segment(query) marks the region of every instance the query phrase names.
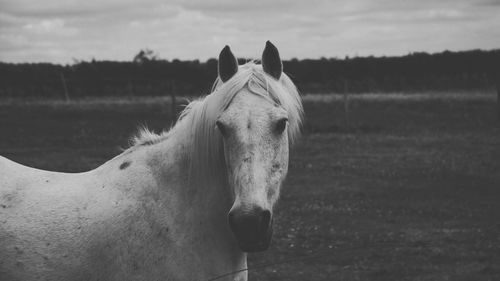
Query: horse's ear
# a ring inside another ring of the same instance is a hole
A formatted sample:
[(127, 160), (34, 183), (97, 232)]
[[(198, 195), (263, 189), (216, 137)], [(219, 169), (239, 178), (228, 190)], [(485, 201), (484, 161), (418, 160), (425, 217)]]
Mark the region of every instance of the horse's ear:
[(262, 55), (262, 63), (263, 69), (266, 73), (277, 79), (278, 81), (282, 73), (283, 67), (282, 62), (280, 58), (279, 53), (276, 47), (269, 41), (267, 41), (266, 44), (265, 48)]
[(237, 61), (235, 57), (228, 46), (226, 45), (222, 50), (219, 55), (218, 68), (218, 74), (220, 78), (223, 82), (225, 82), (231, 78), (238, 70), (238, 65)]

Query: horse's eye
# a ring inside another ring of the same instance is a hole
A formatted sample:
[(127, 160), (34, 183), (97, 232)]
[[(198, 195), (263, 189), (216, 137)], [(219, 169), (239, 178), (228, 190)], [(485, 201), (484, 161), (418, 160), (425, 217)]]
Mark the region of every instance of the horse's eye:
[(216, 122), (216, 126), (222, 135), (225, 136), (227, 135), (227, 130), (225, 126), (221, 121), (217, 120)]
[(281, 133), (285, 130), (288, 120), (287, 118), (283, 118), (279, 120), (278, 121), (276, 124), (276, 131), (277, 133)]

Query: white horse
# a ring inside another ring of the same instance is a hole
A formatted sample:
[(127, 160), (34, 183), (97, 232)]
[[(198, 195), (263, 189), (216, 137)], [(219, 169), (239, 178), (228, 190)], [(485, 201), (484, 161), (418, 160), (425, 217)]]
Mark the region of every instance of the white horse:
[[(30, 168), (0, 157), (0, 281), (56, 280), (139, 280), (143, 281), (170, 280), (204, 280), (246, 268), (246, 252), (267, 250), (271, 238), (273, 209), (288, 168), (289, 145), (298, 136), (302, 113), (302, 105), (295, 86), (283, 72), (278, 50), (268, 41), (262, 57), (262, 66), (251, 62), (240, 66), (227, 45), (219, 55), (219, 76), (210, 95), (189, 104), (182, 114), (176, 126), (158, 136), (144, 130), (129, 149), (92, 171), (74, 174), (52, 172)], [(220, 280), (247, 280), (247, 273), (243, 271)]]

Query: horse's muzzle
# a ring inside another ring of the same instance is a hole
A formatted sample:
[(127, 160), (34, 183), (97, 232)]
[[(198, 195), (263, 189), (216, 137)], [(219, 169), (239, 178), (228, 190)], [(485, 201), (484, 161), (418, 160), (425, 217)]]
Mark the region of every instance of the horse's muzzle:
[(272, 213), (268, 210), (264, 210), (260, 207), (256, 207), (251, 210), (243, 210), (240, 208), (231, 210), (228, 215), (228, 220), (230, 228), (235, 236), (242, 251), (247, 252), (257, 252), (266, 250), (269, 246), (272, 235)]

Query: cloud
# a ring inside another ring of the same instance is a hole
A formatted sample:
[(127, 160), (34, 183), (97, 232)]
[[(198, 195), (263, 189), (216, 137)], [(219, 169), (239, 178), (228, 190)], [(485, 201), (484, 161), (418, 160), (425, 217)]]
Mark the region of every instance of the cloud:
[(413, 51), (441, 51), (445, 49), (455, 50), (475, 48), (500, 48), (500, 30), (493, 28), (500, 25), (500, 7), (497, 0), (377, 0), (312, 0), (308, 1), (292, 0), (287, 1), (241, 0), (89, 0), (85, 1), (67, 0), (0, 0), (0, 60), (14, 62), (45, 61), (63, 63), (71, 63), (73, 58), (88, 60), (93, 58), (115, 60), (131, 60), (139, 50), (146, 47), (157, 51), (162, 58), (201, 59), (216, 57), (223, 46), (229, 44), (238, 56), (258, 58), (266, 40), (272, 40), (279, 48), (284, 58), (329, 57), (351, 55), (401, 55)]
[(69, 27), (67, 27), (64, 20), (57, 18), (53, 19), (49, 19), (41, 20), (38, 22), (25, 24), (23, 27), (27, 32), (31, 32), (38, 35), (66, 36), (72, 36), (78, 34), (78, 29)]

